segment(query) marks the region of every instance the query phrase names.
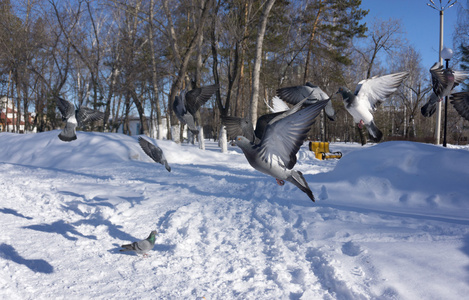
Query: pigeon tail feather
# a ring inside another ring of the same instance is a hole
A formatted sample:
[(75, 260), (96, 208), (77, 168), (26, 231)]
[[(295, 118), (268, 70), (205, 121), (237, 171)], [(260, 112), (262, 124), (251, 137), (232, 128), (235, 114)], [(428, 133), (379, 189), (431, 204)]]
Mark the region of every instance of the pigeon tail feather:
[(302, 191), (307, 194), (312, 201), (315, 202), (315, 200), (314, 196), (307, 183), (303, 175), (300, 171), (295, 170), (291, 170), (291, 177), (287, 179), (288, 181), (292, 183), (296, 186)]
[(60, 140), (67, 142), (70, 142), (77, 139), (77, 137), (78, 136), (74, 135), (70, 137), (71, 136), (66, 136), (61, 133), (58, 136)]
[(379, 128), (378, 129), (373, 121), (371, 121), (369, 125), (368, 123), (366, 126), (370, 134), (375, 142), (379, 142), (382, 138), (383, 135)]

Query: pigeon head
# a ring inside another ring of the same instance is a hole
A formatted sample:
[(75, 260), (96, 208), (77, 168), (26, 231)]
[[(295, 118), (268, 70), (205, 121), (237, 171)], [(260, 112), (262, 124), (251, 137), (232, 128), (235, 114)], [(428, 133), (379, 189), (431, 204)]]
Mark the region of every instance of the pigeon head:
[(243, 149), (244, 148), (248, 147), (251, 143), (246, 137), (242, 136), (237, 136), (235, 142), (239, 147)]
[(149, 241), (153, 244), (155, 243), (155, 236), (157, 233), (156, 229), (155, 231), (154, 229), (150, 234), (148, 238), (146, 239)]
[(347, 95), (351, 93), (351, 92), (348, 88), (344, 87), (339, 87), (338, 91), (335, 93), (338, 94), (340, 93), (343, 97), (343, 98), (347, 98), (349, 96)]

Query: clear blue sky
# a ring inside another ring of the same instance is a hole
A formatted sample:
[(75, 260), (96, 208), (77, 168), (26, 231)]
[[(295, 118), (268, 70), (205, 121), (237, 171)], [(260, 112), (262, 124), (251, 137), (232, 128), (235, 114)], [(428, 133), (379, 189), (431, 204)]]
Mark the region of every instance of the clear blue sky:
[[(368, 25), (374, 18), (386, 20), (390, 18), (396, 19), (400, 19), (405, 32), (404, 36), (421, 55), (423, 66), (430, 68), (439, 58), (439, 44), (440, 20), (439, 11), (428, 6), (429, 0), (362, 0), (362, 9), (369, 9), (369, 12), (365, 19)], [(458, 3), (444, 11), (444, 36), (443, 43), (444, 47), (453, 48), (453, 32), (457, 19), (458, 11), (461, 5)], [(440, 0), (432, 0), (439, 8)], [(442, 0), (441, 2), (444, 6), (448, 1)], [(466, 0), (463, 0), (464, 5)]]

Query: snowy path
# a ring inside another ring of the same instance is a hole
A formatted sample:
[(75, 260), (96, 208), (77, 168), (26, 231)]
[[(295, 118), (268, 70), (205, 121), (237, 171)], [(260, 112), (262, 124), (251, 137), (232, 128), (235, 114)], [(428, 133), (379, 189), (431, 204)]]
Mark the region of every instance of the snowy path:
[[(0, 209), (2, 233), (0, 240), (0, 299), (189, 299), (351, 299), (463, 299), (469, 292), (469, 219), (467, 204), (458, 212), (445, 206), (441, 214), (437, 213), (439, 203), (430, 203), (418, 209), (420, 204), (396, 207), (370, 197), (370, 203), (347, 203), (347, 199), (335, 199), (333, 188), (341, 184), (326, 177), (319, 185), (313, 181), (333, 169), (337, 161), (322, 162), (314, 159), (306, 149), (300, 153), (298, 169), (302, 170), (319, 201), (314, 203), (292, 185), (277, 186), (274, 180), (251, 169), (236, 149), (230, 147), (230, 154), (222, 154), (212, 149), (202, 151), (187, 145), (181, 147), (168, 142), (159, 142), (172, 168), (172, 173), (142, 157), (138, 157), (133, 138), (120, 136), (123, 146), (113, 148), (139, 160), (113, 160), (99, 144), (87, 150), (101, 160), (100, 164), (79, 162), (81, 157), (69, 158), (75, 163), (66, 167), (47, 158), (37, 158), (23, 164), (24, 158), (8, 159), (0, 154), (0, 188), (3, 194)], [(118, 252), (119, 245), (146, 237), (152, 229), (158, 229), (156, 244), (148, 259)], [(53, 131), (23, 143), (25, 150), (42, 138), (44, 145), (55, 144)], [(89, 148), (93, 139), (103, 142), (101, 135), (80, 133), (79, 140)], [(345, 154), (361, 152), (362, 147), (337, 144)], [(0, 141), (18, 142), (21, 137), (0, 135)], [(469, 188), (465, 186), (456, 191), (453, 202), (462, 201), (457, 195), (466, 193)], [(42, 153), (59, 156), (50, 146)], [(463, 157), (464, 150), (453, 150)], [(30, 157), (33, 150), (27, 150), (25, 156)]]

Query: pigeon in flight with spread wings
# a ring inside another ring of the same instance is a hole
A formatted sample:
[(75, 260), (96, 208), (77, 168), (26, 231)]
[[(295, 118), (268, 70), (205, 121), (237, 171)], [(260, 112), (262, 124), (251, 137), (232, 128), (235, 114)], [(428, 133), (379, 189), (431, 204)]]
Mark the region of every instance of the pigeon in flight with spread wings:
[(209, 100), (218, 88), (218, 84), (213, 84), (215, 85), (206, 86), (193, 89), (187, 92), (185, 89), (180, 92), (180, 94), (175, 97), (173, 104), (173, 108), (176, 115), (182, 124), (186, 124), (191, 132), (195, 135), (197, 135), (199, 131), (197, 129), (195, 123), (195, 115), (199, 108)]
[(450, 68), (443, 69), (443, 66), (437, 61), (430, 69), (431, 76), (432, 80), (432, 86), (433, 92), (430, 97), (428, 102), (421, 108), (422, 115), (426, 117), (430, 117), (436, 111), (436, 107), (437, 103), (442, 101), (445, 97), (450, 95), (455, 87), (456, 87), (465, 80), (469, 77), (469, 73), (461, 71), (454, 70)]
[(408, 75), (408, 72), (401, 72), (382, 76), (375, 76), (371, 78), (360, 81), (356, 88), (355, 92), (353, 94), (347, 87), (340, 87), (337, 93), (342, 95), (345, 108), (352, 116), (354, 121), (361, 129), (364, 124), (368, 131), (375, 141), (379, 142), (383, 135), (376, 125), (374, 121), (373, 113), (382, 102), (394, 93)]
[(328, 101), (325, 107), (325, 111), (328, 118), (333, 121), (335, 118), (336, 114), (329, 96), (319, 87), (308, 82), (304, 85), (295, 86), (280, 88), (276, 91), (278, 97), (288, 103), (295, 105), (301, 101), (305, 98), (307, 99), (303, 105), (309, 105), (321, 100), (328, 100)]
[(140, 137), (139, 136), (138, 141), (143, 151), (151, 158), (156, 162), (161, 164), (165, 166), (166, 170), (171, 173), (171, 169), (165, 157), (161, 148), (151, 143), (147, 140), (144, 138)]
[(304, 141), (311, 126), (314, 122), (314, 120), (328, 102), (326, 101), (318, 101), (301, 109), (306, 99), (297, 104), (293, 108), (278, 115), (268, 122), (261, 140), (253, 143), (246, 137), (241, 135), (236, 138), (235, 142), (242, 150), (250, 165), (255, 169), (263, 173), (274, 177), (279, 185), (283, 185), (285, 180), (290, 182), (306, 193), (313, 202), (315, 201), (313, 194), (301, 172), (293, 169), (297, 160), (296, 155)]
[(86, 123), (94, 121), (98, 121), (104, 117), (104, 113), (89, 108), (84, 106), (76, 107), (69, 101), (57, 96), (55, 96), (58, 108), (62, 115), (62, 120), (66, 122), (66, 124), (63, 130), (58, 136), (60, 140), (68, 142), (72, 141), (77, 139), (76, 132), (76, 127), (79, 126), (80, 127)]

